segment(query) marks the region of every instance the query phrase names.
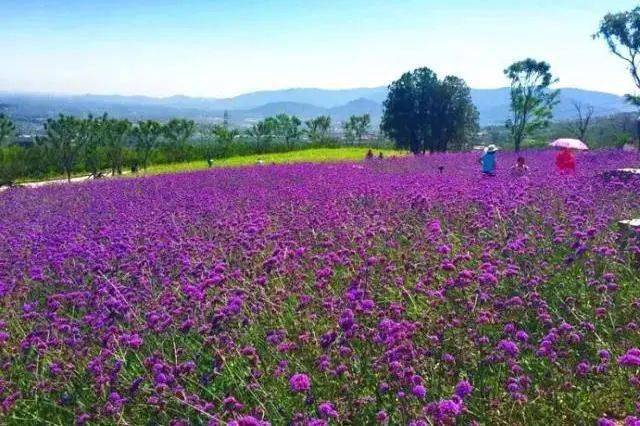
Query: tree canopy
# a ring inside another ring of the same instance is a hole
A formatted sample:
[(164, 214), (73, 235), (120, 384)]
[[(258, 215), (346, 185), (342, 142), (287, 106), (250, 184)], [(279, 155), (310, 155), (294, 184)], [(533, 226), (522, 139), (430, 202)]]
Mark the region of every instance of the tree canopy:
[(257, 151), (260, 153), (262, 153), (266, 151), (273, 137), (273, 133), (275, 132), (276, 124), (275, 119), (271, 118), (266, 118), (268, 119), (262, 120), (255, 124), (250, 128), (246, 132), (248, 136), (254, 138)]
[(163, 126), (164, 133), (163, 135), (168, 142), (167, 147), (174, 161), (183, 161), (184, 153), (188, 140), (192, 137), (195, 132), (195, 122), (191, 120), (181, 119), (172, 119)]
[[(14, 179), (19, 176), (19, 164), (12, 158), (5, 153), (4, 150), (0, 150), (0, 185), (9, 184), (13, 184)], [(0, 114), (0, 148), (6, 145), (10, 144), (15, 134), (15, 126), (9, 118), (3, 114)]]
[(358, 141), (362, 140), (364, 136), (367, 132), (371, 123), (371, 119), (369, 114), (365, 114), (360, 116), (354, 115), (350, 116), (348, 120), (343, 125), (344, 130), (346, 139), (352, 141)]
[(38, 139), (39, 143), (44, 146), (51, 155), (57, 162), (61, 171), (66, 175), (69, 181), (74, 168), (74, 164), (90, 133), (88, 130), (88, 121), (71, 116), (61, 115), (56, 119), (48, 119), (44, 125), (45, 136)]
[(478, 119), (479, 115), (472, 101), (470, 91), (464, 80), (454, 76), (449, 76), (439, 81), (437, 74), (428, 68), (420, 68), (411, 72), (407, 72), (389, 86), (388, 96), (384, 103), (384, 111), (380, 128), (395, 141), (397, 147), (411, 150), (413, 153), (442, 152), (450, 148), (461, 148), (469, 144), (479, 129)]
[(9, 143), (15, 134), (15, 126), (11, 120), (6, 116), (4, 114), (0, 114), (0, 147), (7, 143)]
[(159, 123), (153, 120), (148, 120), (139, 122), (133, 128), (131, 133), (134, 143), (135, 148), (138, 153), (140, 163), (143, 168), (146, 169), (151, 151), (155, 148), (163, 132), (163, 126)]
[(124, 162), (124, 151), (131, 128), (131, 123), (127, 120), (110, 119), (106, 114), (98, 121), (98, 127), (100, 136), (104, 143), (110, 168), (113, 175), (122, 173), (122, 169)]
[(285, 144), (288, 149), (291, 149), (293, 141), (299, 139), (302, 133), (301, 126), (302, 122), (299, 118), (295, 116), (291, 116), (287, 114), (280, 114), (275, 117), (276, 123), (276, 129), (279, 137), (281, 137)]
[(211, 131), (215, 145), (210, 147), (209, 156), (214, 156), (223, 157), (228, 155), (234, 140), (239, 135), (239, 131), (236, 129), (230, 129), (223, 121), (223, 125), (214, 125)]
[(327, 115), (328, 116), (319, 116), (313, 119), (305, 121), (305, 124), (307, 128), (306, 130), (309, 137), (313, 142), (320, 142), (326, 138), (329, 132), (331, 125), (331, 117)]
[(551, 73), (549, 63), (528, 58), (514, 63), (504, 70), (504, 74), (510, 81), (511, 118), (505, 123), (510, 130), (515, 149), (519, 152), (523, 139), (537, 130), (547, 127), (553, 116), (553, 107), (557, 104), (558, 90), (553, 90), (549, 87), (557, 81)]
[[(606, 42), (611, 52), (618, 57), (627, 63), (631, 75), (636, 86), (640, 89), (640, 77), (638, 69), (640, 65), (640, 6), (629, 11), (614, 13), (610, 13), (605, 16), (601, 22), (598, 32), (594, 34), (594, 38), (603, 38)], [(626, 94), (627, 100), (636, 106), (640, 106), (640, 96)]]

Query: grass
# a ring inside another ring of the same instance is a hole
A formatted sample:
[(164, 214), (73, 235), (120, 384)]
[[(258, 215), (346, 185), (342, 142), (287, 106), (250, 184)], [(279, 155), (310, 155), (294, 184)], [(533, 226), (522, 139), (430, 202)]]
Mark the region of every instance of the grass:
[[(278, 164), (312, 162), (325, 162), (358, 161), (363, 159), (370, 148), (366, 147), (339, 147), (337, 148), (313, 148), (280, 153), (246, 155), (214, 160), (213, 167), (235, 167), (255, 165), (261, 160), (265, 164)], [(204, 159), (186, 162), (150, 165), (146, 170), (139, 173), (149, 175), (205, 170), (209, 167)], [(62, 174), (43, 179), (23, 178), (15, 180), (19, 184), (23, 184), (66, 179)], [(381, 152), (387, 157), (407, 155), (407, 151), (377, 148), (372, 150), (376, 156)], [(89, 173), (72, 173), (72, 178), (86, 177)], [(124, 168), (126, 176), (136, 176), (140, 174), (130, 174), (128, 169)]]
[[(363, 147), (343, 147), (339, 148), (322, 148), (301, 150), (282, 153), (264, 154), (231, 157), (213, 161), (213, 167), (234, 167), (251, 165), (255, 165), (261, 160), (266, 164), (276, 163), (274, 164), (311, 162), (325, 162), (356, 161), (364, 159), (369, 148)], [(146, 173), (151, 174), (174, 173), (178, 172), (202, 170), (208, 168), (207, 162), (203, 160), (180, 163), (162, 164), (149, 166)], [(372, 151), (377, 155), (381, 151), (386, 157), (393, 155), (405, 155), (405, 152), (391, 149), (376, 149)]]

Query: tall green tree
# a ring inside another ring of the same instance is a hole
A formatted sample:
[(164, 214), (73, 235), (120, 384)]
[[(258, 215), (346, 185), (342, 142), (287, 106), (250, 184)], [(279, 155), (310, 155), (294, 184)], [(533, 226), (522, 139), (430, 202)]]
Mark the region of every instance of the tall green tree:
[(87, 139), (88, 134), (85, 120), (61, 114), (57, 119), (48, 119), (44, 125), (45, 136), (38, 138), (38, 143), (46, 147), (47, 152), (53, 157), (58, 165), (60, 171), (66, 175), (69, 182), (80, 153)]
[(449, 123), (445, 125), (437, 126), (434, 130), (436, 145), (436, 151), (456, 150), (457, 151), (469, 149), (471, 145), (476, 138), (480, 129), (479, 124), (479, 113), (472, 100), (470, 89), (464, 80), (454, 76), (448, 76), (443, 79), (441, 86), (441, 96), (445, 101), (438, 104), (436, 111), (442, 123)]
[[(640, 5), (631, 10), (617, 13), (609, 13), (602, 19), (598, 32), (592, 37), (604, 39), (612, 53), (624, 61), (627, 65), (632, 78), (637, 88), (640, 89), (640, 77), (639, 73), (640, 59)], [(636, 106), (640, 106), (640, 96), (628, 94), (626, 96), (628, 101)]]
[(12, 142), (15, 135), (15, 126), (9, 118), (3, 114), (0, 114), (0, 186), (5, 185), (12, 185), (15, 180), (19, 175), (21, 171), (18, 160), (16, 157), (17, 150), (10, 150), (7, 146)]
[(163, 134), (167, 143), (167, 147), (172, 156), (171, 161), (183, 161), (187, 150), (188, 142), (195, 133), (195, 122), (191, 120), (181, 119), (172, 119), (163, 126)]
[(215, 125), (212, 130), (213, 140), (215, 144), (215, 149), (210, 150), (209, 155), (213, 156), (214, 152), (218, 154), (217, 156), (222, 158), (227, 157), (231, 155), (231, 151), (235, 138), (239, 136), (239, 131), (236, 129), (231, 129), (223, 124), (224, 125)]
[(370, 116), (369, 114), (365, 114), (360, 116), (354, 115), (350, 116), (348, 120), (343, 124), (343, 127), (346, 139), (352, 142), (357, 141), (361, 141), (366, 133), (367, 133), (371, 122)]
[(302, 122), (298, 117), (285, 114), (280, 114), (275, 117), (278, 136), (281, 137), (287, 149), (291, 150), (295, 141), (300, 139), (302, 132), (301, 126)]
[(310, 120), (305, 121), (306, 131), (310, 138), (312, 142), (319, 143), (323, 141), (327, 138), (329, 131), (331, 127), (331, 117), (327, 115), (328, 116), (320, 116)]
[(151, 152), (156, 148), (163, 133), (162, 125), (156, 121), (152, 120), (138, 122), (132, 129), (131, 134), (140, 165), (146, 170)]
[(255, 143), (256, 149), (259, 153), (263, 153), (267, 150), (270, 143), (273, 138), (274, 133), (276, 124), (274, 120), (268, 118), (255, 124), (246, 132), (248, 136), (254, 139)]
[(16, 129), (14, 124), (5, 114), (0, 114), (0, 146), (4, 146), (6, 144), (10, 143), (14, 137)]
[(529, 58), (512, 64), (503, 72), (510, 82), (510, 105), (512, 117), (505, 123), (509, 129), (516, 152), (519, 152), (523, 139), (540, 129), (548, 127), (553, 115), (553, 109), (558, 101), (559, 90), (552, 90), (551, 85), (559, 81), (552, 76), (549, 63)]
[(128, 143), (128, 138), (131, 128), (131, 123), (127, 120), (109, 119), (106, 113), (98, 120), (98, 130), (105, 147), (105, 151), (111, 171), (112, 175), (118, 174), (122, 174), (122, 169), (124, 162), (125, 149)]
[(478, 127), (478, 113), (471, 99), (470, 90), (462, 79), (451, 76), (439, 81), (437, 74), (428, 68), (420, 68), (411, 72), (407, 72), (389, 86), (389, 92), (384, 104), (384, 111), (380, 128), (394, 140), (397, 147), (410, 150), (414, 153), (435, 152), (445, 151), (450, 147), (466, 145), (475, 137)]
[(85, 142), (82, 149), (83, 158), (85, 169), (94, 177), (98, 176), (103, 164), (104, 147), (102, 138), (99, 131), (99, 121), (89, 114), (88, 118), (84, 119), (82, 125), (84, 127), (85, 135)]

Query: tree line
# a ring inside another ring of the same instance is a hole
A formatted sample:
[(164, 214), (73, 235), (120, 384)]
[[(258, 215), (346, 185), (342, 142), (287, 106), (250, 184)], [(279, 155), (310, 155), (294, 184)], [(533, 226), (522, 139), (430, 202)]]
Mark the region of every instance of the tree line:
[(122, 174), (125, 167), (137, 172), (137, 168), (146, 169), (150, 163), (167, 163), (197, 160), (209, 161), (234, 155), (287, 151), (312, 146), (333, 146), (360, 142), (370, 130), (370, 115), (353, 116), (344, 123), (345, 139), (341, 141), (331, 136), (331, 117), (321, 116), (303, 122), (299, 117), (282, 114), (266, 118), (254, 124), (244, 131), (230, 127), (226, 115), (223, 123), (212, 125), (197, 125), (194, 121), (176, 118), (164, 123), (152, 120), (140, 121), (136, 123), (103, 115), (99, 116), (78, 117), (63, 115), (49, 119), (44, 123), (42, 134), (36, 137), (34, 141), (22, 145), (15, 143), (16, 127), (7, 116), (0, 114), (0, 184), (9, 184), (18, 178), (31, 177), (42, 177), (55, 174), (63, 174), (69, 180), (74, 173), (87, 173), (98, 178), (107, 172), (113, 175)]
[(195, 132), (195, 123), (189, 120), (175, 119), (163, 124), (151, 120), (132, 123), (127, 120), (112, 118), (105, 114), (98, 117), (90, 115), (86, 118), (64, 115), (49, 119), (44, 123), (42, 135), (37, 136), (34, 141), (23, 146), (12, 143), (15, 133), (15, 127), (5, 115), (0, 116), (0, 128), (7, 128), (11, 131), (2, 132), (0, 146), (4, 147), (1, 152), (0, 183), (10, 183), (20, 177), (45, 175), (49, 172), (55, 172), (65, 175), (69, 180), (75, 172), (84, 171), (97, 178), (107, 171), (113, 175), (121, 174), (127, 162), (134, 170), (139, 166), (146, 168), (152, 151), (161, 146), (167, 154), (178, 160), (184, 157), (184, 147)]
[[(522, 149), (534, 149), (548, 147), (549, 142), (556, 139), (570, 137), (585, 141), (591, 149), (606, 148), (622, 148), (626, 145), (633, 143), (637, 127), (637, 113), (622, 113), (597, 117), (590, 116), (588, 107), (583, 104), (579, 104), (583, 110), (582, 120), (578, 119), (577, 110), (575, 119), (563, 121), (554, 121), (546, 128), (538, 130), (535, 134), (523, 140)], [(510, 130), (503, 125), (491, 125), (482, 129), (478, 139), (478, 145), (485, 145), (492, 144), (505, 147), (513, 146)]]

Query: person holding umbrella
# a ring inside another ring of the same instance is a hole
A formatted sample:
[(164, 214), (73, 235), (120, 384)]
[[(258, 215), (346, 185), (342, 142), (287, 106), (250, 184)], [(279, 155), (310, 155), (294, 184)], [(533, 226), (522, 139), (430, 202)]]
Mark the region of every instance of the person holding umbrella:
[(557, 169), (560, 173), (571, 173), (575, 172), (576, 162), (575, 157), (572, 150), (588, 150), (588, 146), (581, 141), (576, 139), (558, 139), (549, 145), (561, 149), (557, 155), (555, 162)]
[(571, 151), (567, 148), (563, 148), (557, 153), (555, 162), (557, 168), (560, 173), (571, 173), (575, 172), (575, 167), (576, 163), (575, 161), (575, 157)]

